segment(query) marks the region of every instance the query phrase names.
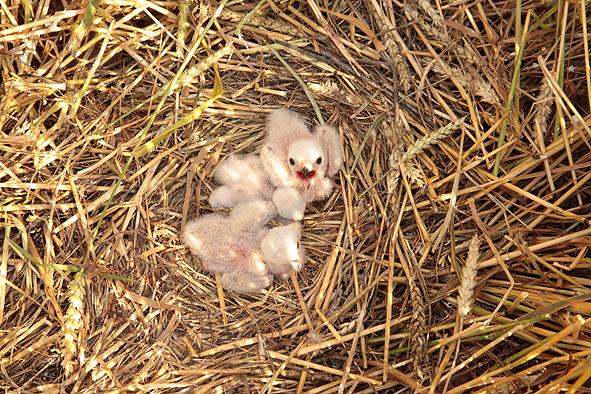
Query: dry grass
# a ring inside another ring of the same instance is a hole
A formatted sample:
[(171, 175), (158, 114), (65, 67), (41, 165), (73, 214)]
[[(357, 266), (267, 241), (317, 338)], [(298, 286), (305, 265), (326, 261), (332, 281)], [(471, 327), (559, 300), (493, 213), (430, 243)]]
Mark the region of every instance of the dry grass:
[[(192, 392), (199, 393), (548, 392), (591, 393), (591, 135), (591, 72), (589, 68), (589, 2), (469, 2), (420, 0), (404, 4), (391, 0), (222, 2), (202, 4), (190, 1), (28, 1), (0, 0), (0, 169), (2, 257), (0, 263), (0, 388), (8, 392)], [(206, 201), (216, 166), (228, 153), (256, 151), (262, 139), (265, 114), (285, 104), (314, 122), (323, 121), (336, 125), (347, 141), (340, 189), (327, 200), (308, 207), (302, 239), (311, 256), (303, 272), (288, 281), (277, 281), (264, 295), (240, 297), (222, 290), (180, 242), (181, 227), (193, 216), (210, 211)], [(468, 251), (475, 233), (482, 243)]]

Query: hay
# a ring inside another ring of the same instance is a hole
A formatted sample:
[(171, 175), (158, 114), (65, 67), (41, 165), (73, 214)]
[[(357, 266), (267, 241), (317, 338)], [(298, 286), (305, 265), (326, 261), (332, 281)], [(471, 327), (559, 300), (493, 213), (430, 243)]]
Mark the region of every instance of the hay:
[[(401, 3), (384, 0), (317, 2), (266, 1), (213, 3), (152, 1), (6, 1), (0, 2), (0, 179), (3, 247), (0, 265), (0, 387), (8, 392), (274, 392), (304, 393), (449, 392), (585, 391), (591, 370), (591, 172), (591, 72), (589, 68), (589, 1), (546, 3), (420, 1)], [(339, 191), (308, 208), (302, 237), (310, 257), (304, 271), (261, 295), (240, 297), (224, 291), (182, 244), (179, 235), (188, 218), (211, 211), (206, 203), (216, 166), (228, 153), (255, 151), (261, 144), (265, 114), (285, 104), (311, 120), (336, 125), (347, 143)], [(458, 289), (467, 263), (475, 276), (464, 294), (472, 306), (458, 311)], [(473, 235), (479, 235), (478, 262), (468, 252)]]

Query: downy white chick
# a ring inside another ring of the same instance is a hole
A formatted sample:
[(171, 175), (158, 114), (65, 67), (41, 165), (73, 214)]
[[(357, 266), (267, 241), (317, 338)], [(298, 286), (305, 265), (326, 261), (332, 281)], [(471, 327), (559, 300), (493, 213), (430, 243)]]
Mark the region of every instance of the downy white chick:
[(334, 185), (332, 179), (337, 173), (343, 161), (342, 142), (338, 133), (335, 129), (327, 125), (317, 126), (312, 134), (304, 121), (297, 113), (284, 109), (277, 109), (269, 115), (267, 123), (267, 136), (260, 153), (262, 164), (272, 183), (277, 188), (273, 196), (273, 200), (281, 216), (297, 220), (302, 220), (306, 203), (325, 198), (330, 194)]
[(267, 266), (264, 261), (260, 246), (260, 242), (269, 231), (264, 225), (276, 215), (276, 210), (272, 202), (260, 201), (251, 201), (239, 204), (233, 209), (229, 215), (215, 213), (202, 216), (187, 223), (183, 233), (184, 240), (192, 252), (200, 258), (204, 266), (208, 271), (221, 274), (221, 278), (224, 288), (240, 293), (255, 293), (271, 285), (272, 277)]
[(215, 173), (214, 178), (217, 184), (221, 185), (212, 191), (209, 198), (210, 205), (215, 208), (220, 207), (232, 208), (239, 203), (254, 200), (271, 200), (274, 188), (271, 184), (269, 178), (264, 169), (260, 157), (255, 154), (242, 155), (236, 154), (228, 157), (217, 169)]
[(277, 214), (275, 207), (271, 202), (259, 200), (241, 203), (236, 206), (229, 215), (214, 213), (197, 218), (188, 223), (183, 234), (185, 242), (202, 261), (205, 268), (211, 272), (220, 273), (223, 286), (238, 293), (251, 293), (258, 292), (272, 284), (272, 274), (281, 275), (287, 272), (292, 268), (298, 270), (303, 266), (304, 260), (303, 250), (300, 246), (300, 225), (280, 226), (270, 230), (263, 226)]

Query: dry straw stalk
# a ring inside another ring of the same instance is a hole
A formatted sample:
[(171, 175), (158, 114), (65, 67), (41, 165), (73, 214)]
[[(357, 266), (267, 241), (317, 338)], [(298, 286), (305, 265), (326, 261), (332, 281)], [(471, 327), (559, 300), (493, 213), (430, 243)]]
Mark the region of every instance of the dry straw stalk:
[[(0, 391), (96, 393), (160, 392), (295, 393), (455, 392), (490, 391), (496, 382), (519, 392), (557, 391), (582, 392), (587, 388), (591, 342), (591, 244), (591, 149), (591, 71), (589, 67), (589, 2), (488, 2), (428, 1), (398, 2), (382, 0), (217, 2), (173, 1), (5, 1), (0, 2), (0, 327)], [(217, 288), (216, 281), (179, 240), (183, 225), (194, 216), (211, 212), (206, 199), (214, 186), (212, 174), (227, 154), (256, 152), (264, 137), (264, 116), (281, 105), (300, 112), (312, 125), (321, 121), (335, 125), (343, 137), (345, 161), (335, 193), (307, 208), (302, 241), (310, 257), (303, 271), (289, 281), (278, 280), (263, 294), (243, 297)]]

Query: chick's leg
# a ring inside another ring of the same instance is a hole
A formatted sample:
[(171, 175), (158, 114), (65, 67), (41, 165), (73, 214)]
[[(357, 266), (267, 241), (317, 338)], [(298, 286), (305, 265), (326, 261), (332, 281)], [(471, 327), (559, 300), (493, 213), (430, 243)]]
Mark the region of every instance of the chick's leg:
[(290, 263), (282, 264), (277, 264), (269, 263), (268, 266), (269, 266), (269, 270), (273, 275), (281, 277), (282, 279), (286, 279), (289, 278), (289, 274), (293, 269)]
[(304, 199), (297, 189), (293, 188), (277, 188), (273, 195), (273, 202), (277, 209), (278, 214), (284, 218), (298, 221), (303, 220), (306, 203)]
[(221, 185), (230, 185), (234, 183), (239, 182), (243, 175), (248, 172), (249, 168), (248, 164), (242, 155), (231, 155), (223, 162), (219, 165), (215, 172), (214, 177), (217, 183)]
[(272, 275), (268, 274), (264, 274), (245, 271), (234, 271), (232, 272), (224, 273), (221, 277), (223, 287), (234, 292), (243, 294), (256, 293), (268, 287), (272, 284)]
[(220, 186), (212, 191), (208, 200), (211, 207), (216, 208), (222, 207), (231, 208), (238, 204), (241, 200), (240, 196), (233, 187), (227, 186)]
[(239, 231), (245, 231), (249, 233), (257, 232), (263, 226), (277, 215), (277, 211), (272, 202), (261, 200), (255, 200), (237, 204), (230, 214), (234, 227)]

